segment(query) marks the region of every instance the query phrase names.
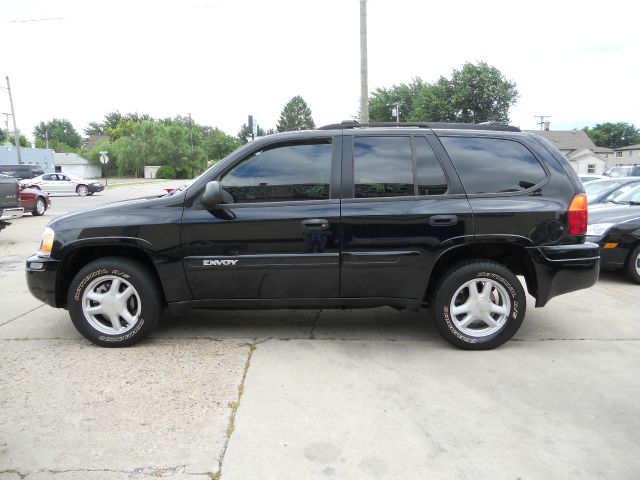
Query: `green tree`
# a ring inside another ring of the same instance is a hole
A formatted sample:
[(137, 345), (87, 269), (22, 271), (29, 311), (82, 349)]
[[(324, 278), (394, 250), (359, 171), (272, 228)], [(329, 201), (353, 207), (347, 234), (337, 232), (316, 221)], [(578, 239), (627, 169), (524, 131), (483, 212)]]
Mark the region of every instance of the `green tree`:
[[(250, 137), (251, 133), (247, 124), (243, 123), (237, 135), (237, 138), (242, 145), (248, 143), (248, 137)], [(266, 133), (264, 129), (258, 124), (256, 127), (257, 135), (259, 137), (264, 136)]]
[(6, 139), (6, 132), (4, 130), (0, 129), (0, 143), (5, 143)]
[(72, 152), (81, 147), (82, 143), (82, 139), (69, 120), (55, 118), (48, 122), (40, 122), (35, 128), (33, 133), (36, 141), (36, 147), (41, 148), (45, 147), (47, 143), (47, 136), (49, 148), (62, 152)]
[(414, 113), (416, 107), (415, 103), (420, 93), (427, 85), (421, 78), (418, 77), (413, 79), (411, 83), (407, 84), (394, 85), (389, 89), (379, 88), (374, 91), (369, 101), (369, 111), (370, 121), (375, 122), (391, 122), (396, 121), (396, 116), (392, 114), (392, 110), (398, 103), (401, 121), (408, 121), (413, 119)]
[(515, 104), (518, 94), (515, 83), (510, 81), (497, 69), (483, 62), (477, 64), (465, 63), (460, 70), (454, 69), (450, 79), (443, 77), (433, 84), (426, 83), (418, 77), (408, 84), (395, 85), (389, 89), (378, 88), (369, 99), (369, 109), (371, 121), (396, 121), (390, 112), (397, 102), (400, 107), (400, 119), (404, 121), (425, 121), (429, 122), (440, 121), (477, 123), (489, 121), (509, 122), (508, 113), (510, 107)]
[(631, 145), (640, 144), (640, 129), (637, 129), (634, 124), (630, 124), (623, 122), (612, 123), (607, 121), (606, 123), (598, 124), (592, 128), (586, 127), (583, 129), (596, 145), (600, 147), (605, 147), (613, 149)]
[[(25, 148), (31, 147), (31, 144), (24, 135), (20, 134), (19, 135), (19, 143), (21, 147), (27, 147)], [(8, 142), (12, 144), (13, 145), (15, 145), (15, 135), (11, 134), (6, 140)]]
[(280, 115), (276, 128), (278, 132), (283, 132), (300, 130), (315, 129), (315, 124), (313, 120), (311, 111), (307, 104), (302, 97), (298, 95), (293, 97), (284, 107)]

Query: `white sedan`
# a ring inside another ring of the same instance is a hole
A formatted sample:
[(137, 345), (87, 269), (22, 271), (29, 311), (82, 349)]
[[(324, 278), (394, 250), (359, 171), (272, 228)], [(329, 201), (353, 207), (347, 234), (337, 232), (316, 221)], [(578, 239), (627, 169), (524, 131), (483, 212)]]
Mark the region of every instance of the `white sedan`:
[(76, 193), (81, 196), (91, 195), (104, 190), (104, 186), (100, 181), (82, 179), (74, 175), (58, 173), (47, 173), (22, 182), (32, 188), (36, 188), (47, 193)]

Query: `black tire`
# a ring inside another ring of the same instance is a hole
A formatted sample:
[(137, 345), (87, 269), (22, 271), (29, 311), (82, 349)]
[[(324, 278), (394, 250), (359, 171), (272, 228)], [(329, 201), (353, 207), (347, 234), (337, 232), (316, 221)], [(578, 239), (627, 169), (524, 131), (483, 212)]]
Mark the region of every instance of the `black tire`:
[[(484, 350), (498, 347), (511, 338), (520, 328), (526, 312), (526, 296), (520, 281), (509, 269), (498, 263), (487, 260), (477, 259), (455, 265), (442, 276), (431, 298), (430, 307), (432, 317), (439, 332), (446, 341), (459, 348), (470, 350)], [(459, 309), (459, 313), (452, 312), (452, 307)], [(502, 311), (497, 314), (493, 309)], [(469, 314), (464, 309), (469, 309)]]
[(624, 270), (628, 278), (632, 281), (640, 284), (640, 244), (638, 244), (630, 253), (624, 266)]
[[(153, 274), (143, 265), (134, 261), (117, 257), (106, 257), (90, 263), (80, 270), (71, 283), (68, 293), (68, 310), (73, 323), (82, 335), (93, 343), (105, 347), (124, 347), (132, 345), (147, 337), (156, 326), (162, 313), (162, 305), (160, 288)], [(104, 299), (94, 300), (87, 298), (90, 294)], [(86, 308), (91, 308), (95, 312), (87, 312)]]
[(88, 193), (88, 187), (85, 185), (81, 184), (76, 187), (76, 193), (80, 196), (86, 196)]
[(88, 192), (89, 197), (90, 196), (94, 194), (96, 192)]
[(45, 199), (42, 197), (37, 197), (32, 213), (33, 216), (40, 216), (45, 214), (47, 208)]

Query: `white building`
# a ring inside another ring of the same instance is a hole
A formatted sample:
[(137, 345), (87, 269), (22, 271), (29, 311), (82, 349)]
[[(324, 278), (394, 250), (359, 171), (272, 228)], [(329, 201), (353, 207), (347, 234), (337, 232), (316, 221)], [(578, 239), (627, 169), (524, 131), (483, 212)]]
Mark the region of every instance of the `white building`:
[(632, 145), (615, 149), (615, 155), (611, 161), (609, 166), (640, 164), (640, 144)]
[(607, 168), (607, 159), (613, 157), (614, 150), (600, 147), (597, 147), (584, 131), (580, 130), (561, 131), (541, 130), (532, 130), (527, 132), (543, 137), (555, 146), (569, 161), (576, 172), (580, 174), (602, 174)]
[(101, 168), (97, 165), (90, 163), (88, 160), (81, 157), (75, 153), (54, 153), (54, 158), (55, 172), (72, 174), (84, 178), (100, 178), (102, 174)]

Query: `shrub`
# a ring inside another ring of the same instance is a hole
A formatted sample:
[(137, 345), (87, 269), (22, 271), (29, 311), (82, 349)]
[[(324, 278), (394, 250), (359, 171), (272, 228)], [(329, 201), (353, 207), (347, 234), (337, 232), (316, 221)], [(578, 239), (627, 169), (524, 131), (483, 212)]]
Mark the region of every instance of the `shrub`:
[(173, 166), (168, 165), (164, 165), (159, 168), (156, 173), (156, 178), (163, 179), (175, 179), (176, 177), (176, 171)]

